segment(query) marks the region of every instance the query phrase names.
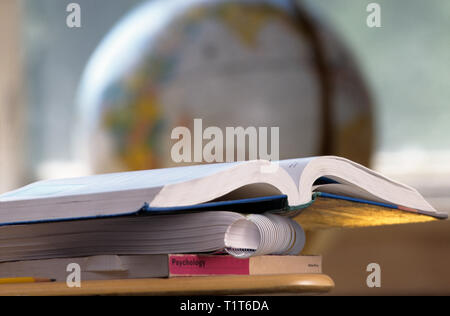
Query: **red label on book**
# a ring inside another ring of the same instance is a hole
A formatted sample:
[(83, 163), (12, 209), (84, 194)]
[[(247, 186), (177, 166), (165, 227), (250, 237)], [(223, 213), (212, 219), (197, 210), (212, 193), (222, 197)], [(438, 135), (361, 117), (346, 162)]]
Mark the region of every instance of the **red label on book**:
[(249, 275), (249, 259), (240, 259), (226, 255), (206, 256), (208, 255), (169, 255), (169, 271), (170, 275), (186, 276), (199, 275)]

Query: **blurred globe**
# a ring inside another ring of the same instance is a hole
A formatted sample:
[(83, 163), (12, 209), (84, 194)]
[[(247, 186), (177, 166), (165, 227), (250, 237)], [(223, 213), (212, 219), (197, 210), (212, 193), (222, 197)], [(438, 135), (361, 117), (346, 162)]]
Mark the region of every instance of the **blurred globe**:
[(310, 9), (288, 0), (240, 1), (173, 0), (158, 0), (145, 3), (131, 12), (106, 36), (89, 61), (82, 80), (79, 93), (80, 117), (77, 150), (95, 172), (106, 172), (157, 168), (171, 165), (170, 150), (175, 141), (170, 139), (172, 128), (179, 126), (192, 127), (194, 117), (203, 119), (203, 127), (216, 126), (224, 129), (228, 126), (280, 127), (280, 159), (334, 153), (368, 165), (372, 146), (372, 122), (369, 96), (351, 57), (336, 37)]

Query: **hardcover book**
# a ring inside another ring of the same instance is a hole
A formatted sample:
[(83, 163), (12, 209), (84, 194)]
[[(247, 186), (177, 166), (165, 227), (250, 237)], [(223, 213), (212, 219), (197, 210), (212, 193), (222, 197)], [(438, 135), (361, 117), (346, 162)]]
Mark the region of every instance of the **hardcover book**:
[[(0, 224), (6, 225), (35, 222), (131, 215), (143, 212), (150, 214), (169, 212), (196, 210), (212, 207), (229, 207), (227, 201), (231, 201), (233, 210), (239, 209), (241, 203), (256, 202), (260, 199), (281, 195), (286, 198), (286, 203), (279, 211), (290, 212), (305, 208), (314, 202), (315, 192), (328, 198), (352, 200), (410, 212), (423, 214), (438, 218), (446, 218), (447, 214), (436, 211), (422, 196), (418, 191), (344, 158), (332, 156), (293, 159), (271, 162), (262, 160), (200, 165), (183, 167), (97, 175), (78, 178), (49, 180), (37, 182), (0, 196)], [(204, 205), (209, 202), (217, 202), (212, 204)]]

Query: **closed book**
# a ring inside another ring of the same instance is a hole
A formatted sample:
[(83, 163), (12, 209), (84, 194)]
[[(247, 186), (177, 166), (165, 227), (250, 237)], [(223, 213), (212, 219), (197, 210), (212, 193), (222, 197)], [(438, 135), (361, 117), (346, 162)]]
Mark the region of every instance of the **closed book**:
[(322, 256), (278, 256), (274, 255), (264, 256), (258, 256), (242, 259), (226, 255), (208, 255), (182, 254), (180, 255), (169, 255), (169, 277), (188, 276), (232, 275), (266, 275), (277, 274), (322, 273)]
[(305, 243), (305, 233), (299, 224), (290, 218), (270, 213), (258, 214), (244, 214), (226, 211), (207, 211), (209, 212), (181, 213), (149, 216), (143, 215), (68, 221), (38, 223), (25, 225), (15, 225), (0, 227), (0, 262), (82, 257), (104, 255), (142, 255), (188, 253), (211, 253), (224, 252), (241, 258), (260, 255), (274, 254), (279, 255), (299, 255)]

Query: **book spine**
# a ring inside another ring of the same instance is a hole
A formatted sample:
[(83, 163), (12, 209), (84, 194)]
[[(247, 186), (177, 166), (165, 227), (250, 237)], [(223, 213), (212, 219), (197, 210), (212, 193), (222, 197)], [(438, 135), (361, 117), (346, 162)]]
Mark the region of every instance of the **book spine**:
[(169, 276), (196, 276), (219, 275), (250, 275), (250, 258), (241, 259), (230, 256), (222, 255), (213, 256), (197, 255), (169, 255)]

